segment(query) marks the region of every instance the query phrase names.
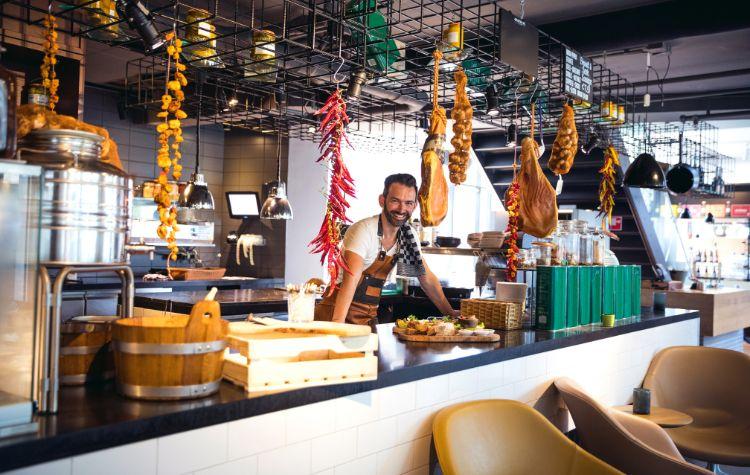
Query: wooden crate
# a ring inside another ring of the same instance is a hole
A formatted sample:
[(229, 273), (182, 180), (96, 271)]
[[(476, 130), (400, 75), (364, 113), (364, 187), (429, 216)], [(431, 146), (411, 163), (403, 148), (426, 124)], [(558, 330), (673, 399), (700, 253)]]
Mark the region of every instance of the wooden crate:
[(377, 379), (377, 357), (373, 354), (379, 344), (377, 334), (363, 333), (368, 327), (318, 322), (307, 324), (274, 324), (268, 327), (244, 322), (230, 323), (229, 348), (226, 353), (223, 374), (224, 378), (243, 387), (250, 393), (295, 389), (303, 387), (371, 380)]
[(217, 280), (222, 278), (226, 272), (226, 268), (204, 267), (206, 268), (169, 268), (170, 276), (175, 280)]

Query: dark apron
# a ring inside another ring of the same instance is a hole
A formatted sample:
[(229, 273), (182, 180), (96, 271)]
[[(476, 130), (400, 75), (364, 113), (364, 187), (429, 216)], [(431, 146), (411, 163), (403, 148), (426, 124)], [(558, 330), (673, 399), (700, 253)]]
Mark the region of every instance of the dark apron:
[[(377, 321), (377, 313), (383, 286), (389, 274), (394, 267), (396, 262), (394, 256), (386, 256), (382, 259), (379, 257), (367, 268), (363, 272), (358, 283), (350, 306), (345, 321), (347, 323), (373, 326)], [(336, 288), (331, 294), (323, 298), (321, 302), (315, 307), (315, 320), (331, 321), (333, 317), (333, 311), (340, 288)]]

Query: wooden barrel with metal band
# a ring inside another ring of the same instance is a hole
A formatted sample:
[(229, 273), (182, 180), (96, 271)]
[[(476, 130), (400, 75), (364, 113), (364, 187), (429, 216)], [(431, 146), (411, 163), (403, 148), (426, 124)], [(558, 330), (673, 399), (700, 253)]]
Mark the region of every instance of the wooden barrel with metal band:
[(119, 317), (109, 316), (85, 316), (74, 318), (62, 324), (60, 335), (61, 342), (60, 353), (60, 383), (64, 385), (82, 385), (87, 383), (108, 380), (114, 378), (114, 364), (110, 344), (112, 323)]
[(228, 322), (221, 319), (218, 301), (201, 301), (194, 305), (190, 316), (180, 315), (121, 319), (114, 325), (112, 340), (116, 370), (116, 389), (123, 395), (137, 399), (164, 400), (189, 399), (207, 396), (218, 391), (222, 375), (224, 351), (227, 346)]

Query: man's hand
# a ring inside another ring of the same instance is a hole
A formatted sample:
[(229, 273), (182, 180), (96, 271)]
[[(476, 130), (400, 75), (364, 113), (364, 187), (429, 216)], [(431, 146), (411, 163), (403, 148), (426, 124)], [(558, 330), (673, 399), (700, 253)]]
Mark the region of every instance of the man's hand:
[(425, 274), (419, 277), (419, 281), (422, 288), (427, 296), (443, 315), (449, 315), (453, 317), (456, 317), (460, 315), (460, 311), (453, 309), (445, 296), (438, 279), (423, 260), (423, 264), (425, 268)]

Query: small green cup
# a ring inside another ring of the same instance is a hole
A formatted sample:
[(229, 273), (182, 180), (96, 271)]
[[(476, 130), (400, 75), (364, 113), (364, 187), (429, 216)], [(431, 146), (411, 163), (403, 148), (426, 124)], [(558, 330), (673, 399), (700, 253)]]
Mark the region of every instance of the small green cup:
[(613, 314), (602, 314), (601, 317), (602, 326), (605, 327), (613, 327), (614, 325), (615, 319), (615, 315)]

